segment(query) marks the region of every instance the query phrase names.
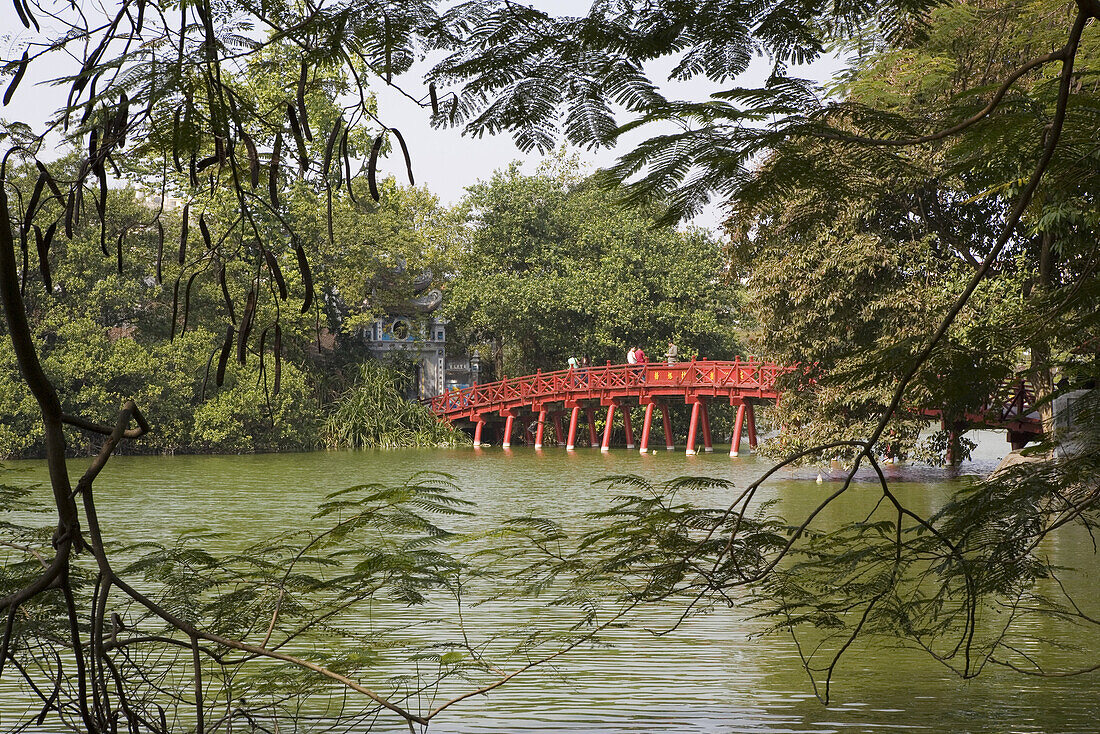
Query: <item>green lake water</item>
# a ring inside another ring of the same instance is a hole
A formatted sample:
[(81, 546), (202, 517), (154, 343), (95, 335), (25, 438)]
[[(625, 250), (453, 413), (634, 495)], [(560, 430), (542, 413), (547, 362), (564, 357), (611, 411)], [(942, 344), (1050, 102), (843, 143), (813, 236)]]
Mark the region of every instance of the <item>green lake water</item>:
[[(825, 708), (814, 696), (789, 636), (751, 637), (761, 626), (747, 610), (722, 608), (695, 619), (674, 634), (658, 638), (638, 628), (613, 633), (611, 647), (581, 649), (560, 660), (554, 668), (528, 673), (489, 695), (462, 702), (434, 721), (429, 732), (894, 732), (1100, 732), (1100, 674), (1043, 680), (996, 669), (967, 683), (917, 651), (858, 647), (841, 663), (834, 685), (835, 703)], [(592, 481), (611, 474), (633, 473), (658, 481), (686, 474), (722, 477), (743, 487), (769, 466), (765, 459), (748, 455), (732, 459), (723, 452), (686, 458), (681, 451), (645, 456), (621, 449), (610, 452), (486, 448), (232, 456), (115, 457), (96, 483), (103, 524), (120, 540), (172, 540), (180, 530), (202, 527), (225, 534), (217, 542), (233, 549), (280, 531), (304, 526), (321, 498), (328, 492), (366, 482), (396, 483), (421, 470), (452, 473), (465, 498), (477, 503), (479, 517), (465, 522), (475, 524), (520, 514), (552, 517), (574, 530), (591, 526), (584, 514), (607, 507), (609, 496)], [(1072, 581), (1094, 615), (1100, 614), (1100, 565), (1087, 533), (1068, 533), (1046, 551), (1059, 562), (1083, 567)], [(889, 466), (897, 491), (914, 509), (927, 511), (968, 478), (950, 475), (943, 469)], [(789, 518), (809, 508), (837, 486), (828, 475), (818, 484), (816, 468), (782, 473), (766, 489)], [(872, 482), (858, 482), (846, 500), (827, 511), (826, 522), (862, 518), (876, 491)], [(1071, 667), (1100, 662), (1100, 638), (1074, 638), (1085, 649), (1047, 654), (1043, 662)], [(963, 475), (989, 471), (1006, 449), (1000, 434), (983, 435), (975, 461), (963, 467)], [(9, 684), (0, 684), (0, 729), (8, 729), (31, 703)], [(491, 634), (501, 621), (487, 608), (466, 619), (472, 634)], [(32, 475), (45, 476), (40, 462), (16, 462)], [(715, 493), (698, 501), (719, 505), (733, 498)], [(1035, 634), (1060, 634), (1054, 625)]]

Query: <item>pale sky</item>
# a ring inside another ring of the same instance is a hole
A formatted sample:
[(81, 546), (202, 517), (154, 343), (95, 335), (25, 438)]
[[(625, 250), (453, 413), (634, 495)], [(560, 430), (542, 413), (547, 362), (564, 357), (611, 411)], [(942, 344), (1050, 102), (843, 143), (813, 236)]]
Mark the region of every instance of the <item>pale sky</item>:
[[(523, 154), (513, 144), (510, 136), (500, 135), (478, 139), (463, 136), (460, 129), (433, 129), (429, 124), (429, 113), (395, 90), (379, 83), (375, 88), (380, 118), (387, 124), (400, 130), (409, 145), (417, 184), (425, 186), (447, 204), (458, 203), (468, 186), (517, 160), (522, 162), (524, 172), (534, 172), (542, 156), (537, 153)], [(0, 109), (0, 116), (9, 121), (24, 121), (37, 128), (52, 111), (65, 102), (62, 89), (35, 84), (59, 71), (38, 63), (30, 66), (11, 105)], [(0, 8), (0, 52), (6, 58), (17, 58), (32, 31), (25, 31), (10, 3), (2, 3)], [(681, 83), (663, 82), (665, 74), (654, 74), (665, 93), (676, 98), (701, 100), (720, 89), (704, 79)], [(633, 142), (663, 131), (658, 128), (648, 128), (622, 140), (616, 150), (578, 150), (581, 160), (594, 169), (612, 163), (617, 157), (617, 150), (626, 150)], [(842, 67), (836, 58), (827, 57), (810, 66), (790, 69), (791, 74), (824, 81)], [(762, 84), (770, 70), (766, 60), (758, 59), (745, 74), (724, 86), (750, 86)], [(585, 0), (535, 0), (534, 5), (564, 13), (583, 13), (588, 4)], [(720, 208), (713, 204), (691, 223), (718, 232), (722, 216)], [(396, 150), (380, 167), (385, 172), (393, 172), (404, 183), (403, 165)], [(401, 80), (408, 91), (418, 95), (420, 86), (411, 74)], [(8, 76), (0, 84), (6, 88)]]

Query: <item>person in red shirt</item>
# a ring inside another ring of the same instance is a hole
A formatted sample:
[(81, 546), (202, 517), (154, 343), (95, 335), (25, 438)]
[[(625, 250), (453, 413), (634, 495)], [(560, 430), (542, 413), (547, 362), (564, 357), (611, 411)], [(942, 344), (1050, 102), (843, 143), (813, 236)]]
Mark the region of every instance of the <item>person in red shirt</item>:
[(645, 353), (639, 346), (635, 351), (635, 355), (637, 363), (644, 363), (647, 361), (647, 357)]

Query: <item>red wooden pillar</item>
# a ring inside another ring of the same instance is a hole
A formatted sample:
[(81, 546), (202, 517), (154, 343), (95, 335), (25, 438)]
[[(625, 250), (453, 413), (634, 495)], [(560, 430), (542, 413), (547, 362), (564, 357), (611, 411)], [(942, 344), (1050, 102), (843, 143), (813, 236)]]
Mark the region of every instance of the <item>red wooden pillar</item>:
[(746, 403), (746, 427), (748, 435), (749, 448), (755, 451), (758, 445), (758, 440), (755, 422), (754, 404), (750, 403)]
[(704, 451), (708, 453), (713, 452), (713, 448), (711, 430), (709, 420), (709, 414), (707, 404), (705, 400), (700, 400), (700, 409), (703, 433)]
[(478, 447), (482, 445), (482, 435), (485, 424), (485, 420), (479, 416), (476, 420), (473, 441), (473, 446)]
[(547, 414), (546, 408), (540, 408), (538, 413), (536, 433), (534, 447), (536, 449), (541, 449), (543, 446), (544, 432)]
[(575, 451), (576, 436), (580, 411), (580, 406), (574, 406), (571, 411), (570, 423), (567, 441), (567, 451)]
[(646, 404), (639, 452), (643, 454), (647, 452), (654, 408), (653, 402)]
[(667, 405), (663, 403), (660, 406), (661, 409), (667, 450), (674, 450), (675, 446), (672, 431), (671, 421)]
[(629, 405), (622, 405), (621, 409), (624, 426), (624, 430), (627, 449), (634, 449), (635, 447), (631, 421), (631, 413)]
[(590, 447), (597, 447), (599, 444), (596, 427), (594, 413), (592, 407), (586, 407), (586, 413), (588, 421), (588, 428), (590, 443)]
[(734, 423), (734, 429), (731, 443), (730, 456), (737, 457), (738, 455), (741, 439), (743, 423), (746, 410), (745, 403), (741, 402), (738, 406)]
[(508, 448), (511, 446), (511, 442), (514, 429), (514, 414), (511, 410), (505, 413), (506, 418), (502, 443), (502, 448)]
[(565, 433), (564, 434), (561, 415), (562, 411), (554, 411), (552, 416), (554, 430), (555, 442), (556, 444), (560, 445), (564, 443)]
[(613, 402), (608, 407), (605, 426), (602, 443), (601, 444), (601, 452), (607, 452), (610, 448), (610, 442), (613, 430), (613, 424), (616, 406)]
[(687, 437), (686, 452), (687, 455), (696, 455), (695, 444), (700, 414), (700, 402), (693, 402), (692, 407)]

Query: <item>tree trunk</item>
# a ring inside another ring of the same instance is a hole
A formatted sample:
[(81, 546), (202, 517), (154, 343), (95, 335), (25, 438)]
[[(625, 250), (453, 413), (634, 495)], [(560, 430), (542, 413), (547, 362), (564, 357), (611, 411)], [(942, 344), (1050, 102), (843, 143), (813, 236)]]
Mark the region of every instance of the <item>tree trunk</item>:
[[(1044, 435), (1050, 436), (1054, 425), (1053, 406), (1049, 399), (1053, 391), (1054, 384), (1051, 363), (1051, 348), (1048, 341), (1037, 340), (1030, 345), (1030, 378), (1035, 400), (1039, 405), (1038, 409), (1043, 427)], [(1053, 234), (1044, 231), (1041, 235), (1038, 281), (1032, 292), (1032, 299), (1039, 302), (1048, 297), (1053, 288), (1056, 265), (1053, 249), (1054, 241)]]

